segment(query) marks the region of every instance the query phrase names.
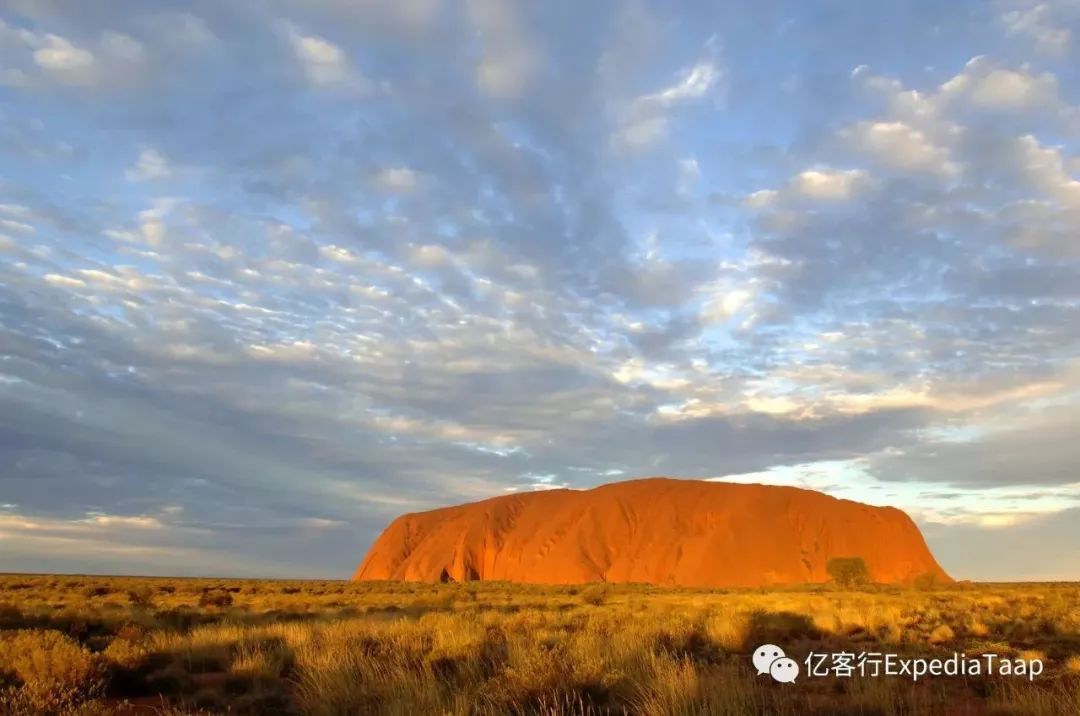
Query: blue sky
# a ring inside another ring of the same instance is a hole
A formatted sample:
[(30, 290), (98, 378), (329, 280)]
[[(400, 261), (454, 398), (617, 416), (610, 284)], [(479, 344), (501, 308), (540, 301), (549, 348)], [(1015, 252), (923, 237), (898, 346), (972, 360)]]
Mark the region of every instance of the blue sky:
[(346, 577), (379, 531), (396, 514), (517, 491), (662, 475), (799, 485), (909, 511), (950, 573), (972, 579), (1080, 579), (1080, 237), (1080, 2), (741, 3), (379, 2), (100, 2), (0, 0), (0, 570)]

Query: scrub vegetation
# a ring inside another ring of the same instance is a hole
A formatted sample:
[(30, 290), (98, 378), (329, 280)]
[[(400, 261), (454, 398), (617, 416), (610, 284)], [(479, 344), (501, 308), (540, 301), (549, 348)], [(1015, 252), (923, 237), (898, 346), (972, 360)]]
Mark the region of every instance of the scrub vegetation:
[[(695, 590), (629, 585), (531, 586), (498, 583), (426, 584), (0, 575), (0, 713), (25, 714), (741, 714), (1080, 714), (1080, 584), (1005, 585), (817, 586), (763, 590)], [(806, 677), (805, 668), (795, 684), (776, 683), (753, 668), (750, 655), (761, 642), (780, 645), (801, 664), (809, 652), (885, 652), (926, 657), (987, 653), (1044, 661), (1044, 671), (1034, 680), (999, 675), (926, 677), (915, 684), (903, 677)]]

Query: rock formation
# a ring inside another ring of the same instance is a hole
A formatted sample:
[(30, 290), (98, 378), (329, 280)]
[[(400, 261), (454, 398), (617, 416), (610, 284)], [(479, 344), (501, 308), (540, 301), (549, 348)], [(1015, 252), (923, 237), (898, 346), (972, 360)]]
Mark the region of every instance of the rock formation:
[(825, 566), (833, 557), (862, 557), (874, 582), (906, 582), (926, 572), (948, 582), (911, 518), (896, 508), (871, 506), (799, 488), (658, 478), (611, 483), (589, 490), (551, 490), (516, 494), (399, 517), (387, 527), (353, 575), (356, 580), (454, 581), (485, 580), (557, 584), (596, 582), (631, 582), (704, 587), (751, 586), (829, 581)]

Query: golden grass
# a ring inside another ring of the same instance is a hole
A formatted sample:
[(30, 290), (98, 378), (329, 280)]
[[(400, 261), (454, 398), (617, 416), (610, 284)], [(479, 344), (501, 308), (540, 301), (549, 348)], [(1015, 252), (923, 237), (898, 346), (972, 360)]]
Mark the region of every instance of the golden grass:
[[(22, 576), (0, 576), (0, 712), (53, 714), (111, 712), (125, 699), (156, 704), (148, 713), (353, 714), (756, 714), (1080, 713), (1080, 588), (1076, 585), (959, 585), (928, 588), (871, 587), (853, 592), (814, 587), (773, 590), (690, 590), (629, 585), (535, 586), (483, 583), (430, 585)], [(1036, 682), (996, 677), (934, 680), (915, 686), (899, 678), (802, 678), (795, 684), (777, 684), (755, 673), (748, 658), (754, 646), (765, 641), (782, 645), (792, 652), (885, 651), (924, 656), (995, 651), (1045, 660), (1046, 669)]]
[(13, 712), (40, 713), (67, 712), (102, 695), (104, 687), (104, 664), (102, 658), (90, 652), (71, 637), (54, 630), (27, 629), (4, 633), (0, 641), (0, 672), (10, 673), (19, 684), (18, 688), (9, 688), (0, 699), (0, 705)]

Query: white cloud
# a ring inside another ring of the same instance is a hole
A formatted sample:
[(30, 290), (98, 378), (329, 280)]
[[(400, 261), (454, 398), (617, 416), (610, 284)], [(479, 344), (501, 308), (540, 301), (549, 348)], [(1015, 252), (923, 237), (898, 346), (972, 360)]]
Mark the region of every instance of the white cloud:
[(655, 144), (666, 136), (667, 118), (663, 116), (653, 116), (624, 126), (612, 137), (612, 146), (617, 149), (642, 150)]
[(169, 162), (160, 152), (152, 148), (143, 148), (134, 166), (128, 169), (124, 176), (130, 181), (144, 181), (168, 178), (172, 172)]
[(154, 200), (151, 207), (139, 213), (138, 218), (139, 224), (138, 229), (145, 241), (152, 246), (160, 246), (166, 236), (167, 228), (164, 219), (178, 203), (178, 199), (171, 197), (159, 197)]
[(756, 209), (761, 209), (770, 206), (775, 202), (779, 195), (779, 191), (768, 189), (764, 189), (755, 191), (745, 197), (743, 205), (749, 208)]
[(378, 415), (367, 421), (370, 427), (380, 432), (398, 435), (409, 435), (427, 439), (433, 439), (493, 451), (515, 451), (519, 449), (515, 436), (486, 426), (474, 427), (463, 423), (452, 421), (420, 419), (399, 415)]
[(716, 323), (726, 321), (745, 307), (753, 296), (752, 292), (745, 289), (737, 289), (718, 293), (706, 302), (702, 310), (702, 320), (708, 323)]
[[(781, 189), (759, 189), (743, 197), (741, 206), (761, 213), (764, 227), (771, 231), (793, 231), (804, 225), (811, 212), (806, 211), (806, 201), (833, 203), (844, 202), (874, 187), (875, 183), (869, 172), (861, 169), (836, 170), (821, 167), (804, 170), (795, 175)], [(747, 320), (746, 328), (751, 327), (758, 317), (751, 315)]]
[(94, 55), (87, 50), (77, 47), (63, 37), (52, 34), (46, 34), (40, 41), (40, 46), (33, 54), (35, 62), (44, 69), (59, 72), (68, 72), (87, 68), (94, 63)]
[(410, 256), (413, 262), (422, 267), (430, 268), (448, 265), (451, 261), (450, 253), (446, 249), (441, 246), (432, 244), (410, 247)]
[(81, 288), (86, 286), (85, 282), (81, 280), (57, 274), (50, 273), (43, 277), (46, 282), (52, 285), (73, 288)]
[(671, 85), (656, 92), (639, 98), (639, 102), (669, 105), (703, 97), (714, 87), (722, 74), (713, 60), (699, 62), (684, 72), (683, 77)]
[(899, 170), (927, 172), (948, 175), (957, 173), (959, 169), (956, 163), (951, 160), (947, 150), (934, 144), (923, 132), (899, 121), (868, 122), (864, 121), (842, 131), (841, 136), (863, 151), (873, 156), (886, 165)]
[(482, 50), (482, 56), (476, 66), (476, 84), (482, 93), (496, 99), (512, 98), (521, 95), (540, 63), (539, 55), (514, 5), (500, 0), (469, 0), (467, 6), (469, 17), (475, 28)]
[(985, 57), (979, 56), (968, 61), (963, 71), (942, 84), (939, 90), (939, 100), (963, 99), (978, 109), (1009, 111), (1044, 109), (1051, 108), (1061, 104), (1056, 77), (1049, 73), (1034, 74), (1028, 68), (1012, 69), (997, 67)]
[(347, 249), (334, 245), (326, 245), (319, 248), (320, 254), (326, 258), (341, 263), (356, 263), (358, 260), (355, 254)]
[(630, 101), (623, 109), (618, 125), (610, 140), (612, 148), (639, 151), (655, 145), (665, 137), (670, 115), (680, 106), (693, 101), (699, 101), (717, 91), (723, 77), (723, 72), (716, 59), (717, 42), (714, 36), (706, 42), (703, 55), (695, 64), (681, 71), (679, 77), (671, 84), (656, 91), (641, 95)]
[(312, 361), (317, 357), (319, 347), (309, 341), (294, 341), (290, 343), (271, 344), (267, 345), (261, 344), (252, 344), (247, 347), (247, 354), (254, 359), (285, 363), (300, 363)]
[(157, 246), (161, 245), (166, 235), (167, 230), (164, 222), (157, 218), (147, 218), (140, 226), (140, 230), (146, 242), (152, 246)]
[(934, 136), (948, 132), (953, 126), (942, 118), (937, 96), (932, 93), (928, 94), (914, 89), (907, 89), (896, 79), (874, 74), (868, 66), (863, 65), (856, 68), (852, 73), (852, 78), (869, 91), (885, 99), (889, 121), (897, 121)]
[(679, 159), (678, 168), (678, 178), (676, 190), (680, 195), (686, 195), (690, 193), (695, 185), (701, 179), (701, 170), (696, 158), (692, 158)]
[(1007, 11), (1001, 15), (1001, 20), (1005, 27), (1007, 36), (1023, 35), (1033, 40), (1038, 51), (1054, 55), (1061, 55), (1067, 50), (1071, 40), (1070, 28), (1054, 25), (1053, 10), (1049, 4), (1041, 3), (1030, 7)]
[(35, 233), (36, 230), (34, 226), (25, 222), (12, 219), (0, 218), (0, 229), (14, 233), (27, 234)]
[(134, 63), (141, 61), (144, 55), (144, 47), (140, 42), (128, 35), (107, 30), (103, 35), (101, 44), (103, 52), (119, 62)]
[(109, 529), (161, 529), (165, 525), (156, 517), (148, 515), (132, 516), (112, 515), (100, 513), (87, 513), (84, 518), (67, 520), (44, 517), (31, 517), (9, 512), (0, 512), (0, 536), (5, 531), (21, 531), (35, 533), (53, 533), (75, 537)]
[[(33, 64), (22, 67), (0, 68), (0, 85), (29, 87), (45, 78), (71, 85), (95, 85), (120, 82), (133, 77), (132, 71), (142, 69), (145, 65), (146, 52), (144, 44), (130, 35), (105, 29), (96, 40), (87, 39), (83, 45), (55, 33), (40, 34), (28, 29), (16, 28), (0, 23), (0, 44), (21, 45), (31, 50), (30, 58)], [(41, 72), (33, 72), (34, 65)]]
[(865, 171), (852, 169), (836, 171), (824, 170), (805, 170), (792, 179), (791, 188), (794, 192), (807, 198), (830, 201), (838, 201), (850, 198), (860, 186), (865, 183), (867, 176)]
[(5, 214), (9, 216), (21, 218), (26, 218), (30, 217), (32, 213), (29, 207), (17, 204), (0, 204), (0, 214)]
[(477, 68), (477, 84), (484, 93), (493, 97), (512, 97), (519, 94), (527, 76), (531, 70), (530, 65), (522, 60), (513, 61), (492, 59), (488, 58), (480, 62)]
[(765, 396), (751, 395), (746, 397), (745, 406), (750, 412), (772, 415), (787, 415), (795, 412), (799, 410), (803, 407), (801, 403), (786, 396)]
[(103, 514), (91, 514), (85, 519), (80, 521), (94, 526), (107, 527), (136, 528), (134, 529), (160, 529), (164, 527), (163, 523), (157, 518), (152, 516), (123, 516)]
[(308, 517), (297, 519), (297, 523), (301, 526), (310, 529), (320, 530), (337, 529), (342, 529), (349, 526), (348, 522), (341, 520), (334, 520), (322, 518)]
[(289, 35), (295, 57), (300, 63), (309, 82), (321, 86), (344, 85), (360, 86), (364, 84), (360, 77), (351, 66), (347, 54), (339, 47), (325, 38), (311, 35), (304, 35), (294, 28), (290, 28)]
[(386, 191), (400, 193), (409, 193), (415, 191), (419, 185), (419, 174), (408, 167), (389, 167), (381, 170), (376, 174), (376, 182), (380, 188)]
[(1042, 146), (1033, 135), (1026, 135), (1016, 139), (1016, 147), (1019, 166), (1023, 174), (1035, 189), (1047, 195), (1068, 208), (1080, 210), (1080, 180), (1075, 179), (1067, 172), (1065, 161), (1060, 148)]

